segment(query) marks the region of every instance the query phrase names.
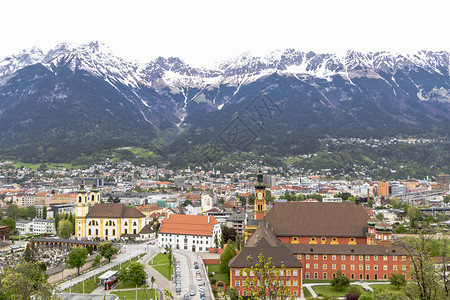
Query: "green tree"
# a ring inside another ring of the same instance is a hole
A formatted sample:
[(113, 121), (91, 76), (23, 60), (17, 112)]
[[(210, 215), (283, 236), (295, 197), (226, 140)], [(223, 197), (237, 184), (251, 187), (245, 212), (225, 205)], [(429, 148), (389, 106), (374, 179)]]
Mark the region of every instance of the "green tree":
[(66, 259), (66, 263), (69, 269), (76, 268), (77, 268), (77, 272), (79, 276), (79, 274), (80, 268), (86, 263), (86, 259), (88, 255), (88, 251), (86, 248), (82, 247), (76, 247), (71, 250), (68, 254), (68, 258)]
[(236, 250), (233, 246), (231, 242), (228, 242), (226, 247), (222, 254), (220, 256), (220, 272), (226, 274), (227, 274), (228, 278), (230, 276), (228, 262), (237, 254)]
[(392, 273), (390, 279), (390, 283), (399, 289), (402, 287), (406, 286), (406, 282), (407, 283), (405, 275), (400, 273)]
[(112, 262), (111, 261), (112, 256), (118, 253), (119, 249), (113, 246), (112, 242), (104, 242), (99, 244), (98, 250), (99, 254), (103, 256), (104, 258), (108, 259), (108, 262)]
[(377, 219), (381, 221), (385, 220), (384, 219), (384, 214), (382, 213), (378, 213), (376, 216)]
[(332, 286), (341, 290), (342, 290), (350, 285), (350, 280), (346, 276), (342, 274), (341, 270), (338, 270), (337, 274), (336, 275), (332, 280), (331, 282), (331, 286)]
[(450, 195), (446, 195), (446, 197), (445, 195), (443, 199), (444, 203), (449, 203), (450, 201)]
[(146, 274), (145, 270), (144, 265), (138, 262), (131, 262), (126, 268), (122, 268), (120, 271), (119, 276), (121, 281), (125, 282), (129, 282), (133, 284), (134, 286), (138, 285), (140, 286), (145, 279), (146, 278)]
[(45, 205), (43, 208), (43, 215), (42, 213), (43, 219), (47, 219), (47, 208)]
[(31, 219), (30, 220), (34, 219), (37, 215), (37, 210), (35, 206), (29, 206), (26, 211), (27, 219)]
[(154, 284), (156, 280), (156, 279), (152, 276), (150, 280), (152, 285), (151, 284), (151, 289), (153, 289)]
[(72, 234), (73, 230), (73, 226), (71, 222), (69, 220), (65, 220), (65, 219), (59, 222), (57, 233), (58, 233), (58, 237), (59, 237), (62, 239), (69, 239)]
[(10, 218), (12, 218), (16, 220), (19, 218), (19, 208), (16, 204), (12, 204), (7, 207), (6, 215)]
[(100, 262), (102, 257), (100, 254), (97, 254), (94, 259), (93, 264), (94, 267), (98, 265), (99, 265)]
[(28, 243), (25, 250), (24, 255), (24, 260), (28, 262), (36, 262), (36, 250), (34, 244), (35, 243)]
[[(255, 263), (253, 259), (250, 255), (246, 258), (251, 264), (251, 268), (245, 268), (244, 271), (247, 275), (253, 274), (255, 276), (246, 276), (243, 283), (243, 287), (247, 290), (250, 295), (256, 299), (282, 299), (291, 298), (290, 290), (289, 287), (284, 285), (286, 272), (284, 264), (277, 268), (277, 267), (272, 264), (272, 257), (265, 258), (262, 248)], [(244, 276), (242, 270), (239, 275)]]
[(10, 232), (15, 231), (16, 229), (16, 220), (12, 218), (8, 217), (0, 220), (0, 225), (7, 226), (9, 226)]
[(403, 290), (408, 299), (415, 300), (427, 300), (450, 299), (450, 288), (448, 275), (445, 272), (448, 266), (448, 258), (450, 254), (448, 243), (442, 243), (442, 248), (438, 250), (442, 259), (443, 268), (435, 268), (433, 260), (433, 241), (431, 237), (421, 235), (417, 238), (413, 237), (404, 238), (398, 242), (410, 259), (411, 270), (410, 273), (410, 281)]
[(42, 271), (36, 263), (32, 263), (23, 260), (14, 265), (7, 266), (4, 272), (4, 275), (1, 281), (2, 288), (2, 292), (11, 296), (7, 299), (19, 299), (28, 300), (33, 298), (40, 299), (54, 299), (52, 295), (53, 291), (52, 287), (48, 282), (48, 275)]
[(251, 193), (248, 198), (248, 204), (250, 205), (254, 205), (255, 199), (255, 193)]
[(174, 297), (171, 291), (167, 289), (166, 290), (165, 288), (164, 293), (165, 298), (169, 300), (173, 300), (174, 298)]

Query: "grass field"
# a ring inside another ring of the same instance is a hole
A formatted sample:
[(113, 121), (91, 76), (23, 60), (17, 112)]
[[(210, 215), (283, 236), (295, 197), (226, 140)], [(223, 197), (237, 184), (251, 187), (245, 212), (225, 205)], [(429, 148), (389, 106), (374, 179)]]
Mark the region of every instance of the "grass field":
[(173, 266), (172, 266), (169, 271), (169, 262), (168, 255), (161, 253), (157, 254), (152, 260), (149, 261), (149, 265), (151, 266), (166, 278), (169, 280), (173, 279), (171, 278), (173, 274)]
[[(119, 297), (119, 299), (136, 299), (136, 291), (134, 290), (121, 291), (117, 291), (117, 287), (110, 293)], [(137, 295), (137, 299), (156, 299), (154, 290), (148, 289), (147, 289), (146, 293), (144, 289), (139, 289)]]
[(401, 291), (401, 289), (399, 289), (391, 284), (374, 284), (369, 286), (375, 291), (383, 290), (388, 291), (394, 293), (400, 293)]
[[(84, 283), (84, 292), (85, 294), (89, 294), (93, 292), (98, 286), (99, 282), (97, 276), (94, 283), (94, 278), (90, 278), (85, 280)], [(75, 285), (70, 289), (70, 288), (63, 291), (64, 292), (69, 293), (70, 291), (73, 293), (83, 293), (83, 282), (80, 283)]]
[(220, 265), (207, 265), (208, 269), (208, 272), (212, 272), (216, 273), (212, 276), (218, 281), (216, 282), (221, 281), (225, 282), (225, 284), (230, 284), (229, 281), (229, 279), (227, 275), (220, 272)]
[(311, 298), (312, 296), (312, 295), (307, 288), (303, 288), (303, 291), (305, 298)]
[(316, 286), (312, 286), (313, 290), (319, 295), (323, 297), (344, 297), (346, 293), (347, 289), (343, 289), (342, 291), (333, 287), (330, 285), (320, 285)]

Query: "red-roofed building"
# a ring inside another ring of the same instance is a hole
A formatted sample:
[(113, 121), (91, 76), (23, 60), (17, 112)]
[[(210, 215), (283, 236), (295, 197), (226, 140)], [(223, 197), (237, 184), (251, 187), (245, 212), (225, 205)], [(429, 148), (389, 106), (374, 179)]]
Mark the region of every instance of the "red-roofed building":
[(189, 215), (168, 214), (163, 220), (158, 237), (158, 243), (160, 247), (164, 247), (168, 246), (174, 249), (179, 249), (190, 250), (194, 252), (208, 252), (210, 248), (217, 247), (216, 243), (220, 242), (221, 232), (221, 228), (219, 223), (213, 216)]

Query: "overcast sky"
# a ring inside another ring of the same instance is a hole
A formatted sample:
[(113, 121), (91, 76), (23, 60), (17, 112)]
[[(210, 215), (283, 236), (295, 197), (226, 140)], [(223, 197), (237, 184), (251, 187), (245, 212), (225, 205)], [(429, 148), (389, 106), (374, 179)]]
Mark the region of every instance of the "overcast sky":
[(194, 65), (206, 65), (250, 51), (258, 54), (278, 49), (293, 48), (297, 50), (323, 52), (341, 52), (349, 49), (363, 51), (388, 50), (398, 52), (413, 52), (421, 49), (432, 50), (450, 50), (448, 6), (445, 0), (409, 1), (391, 0), (322, 1), (318, 0), (300, 1), (251, 1), (247, 0), (231, 1), (191, 1), (170, 1), (130, 0), (126, 1), (102, 0), (1, 0), (0, 5), (0, 58), (35, 45), (47, 50), (62, 42), (69, 42), (75, 45), (97, 40), (107, 44), (113, 53), (130, 60), (146, 62), (160, 56), (177, 56)]

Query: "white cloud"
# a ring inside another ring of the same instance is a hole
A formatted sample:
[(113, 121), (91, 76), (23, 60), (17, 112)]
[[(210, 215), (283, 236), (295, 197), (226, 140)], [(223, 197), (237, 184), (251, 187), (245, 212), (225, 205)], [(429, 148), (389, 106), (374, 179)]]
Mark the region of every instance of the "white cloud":
[(76, 1), (46, 0), (38, 1), (32, 0), (10, 1), (0, 4), (1, 18), (0, 57), (35, 45), (48, 49), (63, 41), (78, 44), (98, 40), (107, 44), (113, 52), (128, 59), (148, 61), (158, 56), (178, 56), (193, 64), (206, 64), (238, 55), (246, 51), (264, 52), (276, 49), (293, 48), (306, 51), (339, 52), (348, 49), (367, 51), (385, 50), (409, 52), (421, 49), (438, 50), (450, 50), (450, 40), (446, 37), (447, 25), (446, 1), (334, 1), (249, 1), (157, 1), (138, 0), (126, 1), (80, 0)]

